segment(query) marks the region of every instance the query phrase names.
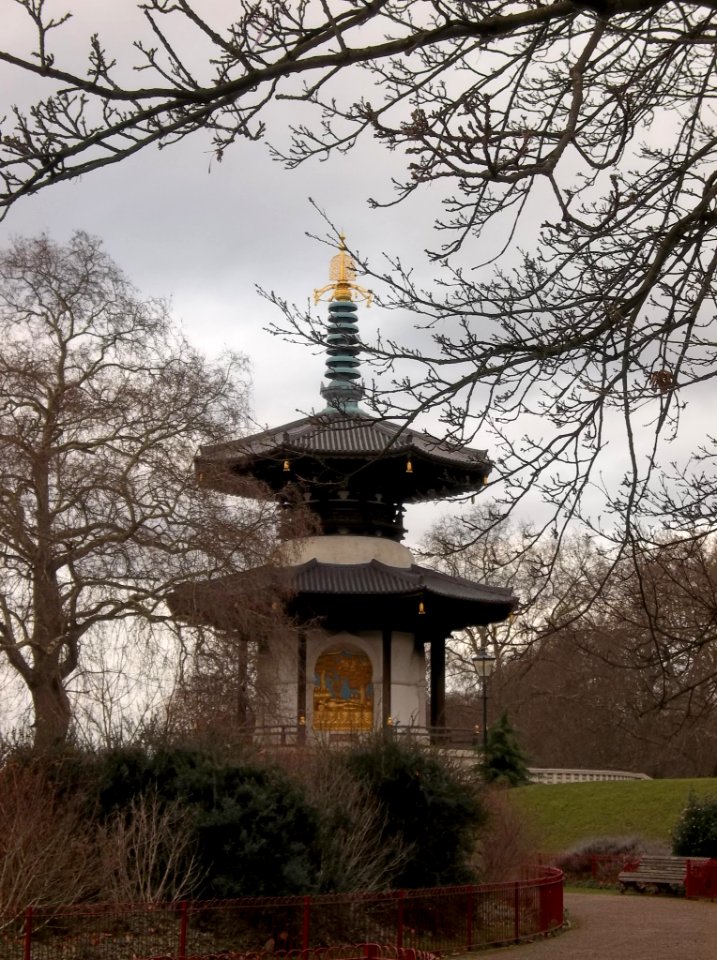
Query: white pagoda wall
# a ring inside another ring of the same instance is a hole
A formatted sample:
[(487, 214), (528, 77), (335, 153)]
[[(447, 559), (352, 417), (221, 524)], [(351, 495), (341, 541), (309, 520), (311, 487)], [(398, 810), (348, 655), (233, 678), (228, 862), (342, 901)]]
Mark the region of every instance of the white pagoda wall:
[[(264, 726), (281, 724), (294, 727), (297, 721), (298, 641), (296, 636), (276, 637), (260, 657), (259, 670), (263, 704), (257, 717), (258, 724)], [(426, 667), (424, 647), (415, 643), (413, 634), (394, 631), (391, 640), (391, 699), (389, 712), (393, 722), (403, 727), (426, 727)], [(311, 536), (285, 545), (285, 562), (295, 565), (314, 559), (327, 563), (355, 564), (368, 562), (374, 559), (391, 566), (408, 568), (414, 561), (410, 550), (399, 543), (376, 537), (346, 536)], [(334, 647), (343, 646), (362, 651), (370, 660), (373, 692), (373, 730), (382, 727), (383, 707), (383, 640), (381, 631), (344, 631), (331, 633), (322, 628), (308, 631), (306, 643), (306, 721), (307, 731), (313, 731), (314, 696), (317, 661), (324, 652)]]

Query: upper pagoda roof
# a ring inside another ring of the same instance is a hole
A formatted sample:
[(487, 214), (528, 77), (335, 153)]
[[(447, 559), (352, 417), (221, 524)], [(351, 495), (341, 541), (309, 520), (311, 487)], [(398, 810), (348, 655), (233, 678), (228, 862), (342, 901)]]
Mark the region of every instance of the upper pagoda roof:
[(492, 466), (484, 450), (471, 449), (369, 414), (358, 408), (365, 391), (361, 382), (359, 354), (363, 348), (358, 334), (357, 301), (371, 302), (371, 292), (356, 284), (356, 268), (341, 234), (338, 253), (331, 260), (329, 284), (314, 292), (317, 303), (326, 295), (330, 300), (326, 339), (326, 380), (320, 391), (328, 406), (321, 412), (244, 438), (201, 447), (195, 461), (198, 481), (203, 486), (243, 496), (273, 495), (287, 504), (303, 498), (320, 515), (325, 532), (369, 533), (400, 538), (404, 530), (393, 509), (398, 504), (421, 502), (476, 491), (485, 483)]
[(249, 478), (265, 483), (275, 493), (294, 480), (332, 483), (362, 473), (369, 484), (387, 480), (405, 502), (418, 502), (476, 490), (483, 485), (492, 466), (486, 451), (459, 446), (420, 431), (358, 412), (348, 414), (338, 411), (327, 411), (233, 441), (201, 447), (195, 462), (200, 482), (213, 488), (244, 495), (249, 492), (246, 482)]

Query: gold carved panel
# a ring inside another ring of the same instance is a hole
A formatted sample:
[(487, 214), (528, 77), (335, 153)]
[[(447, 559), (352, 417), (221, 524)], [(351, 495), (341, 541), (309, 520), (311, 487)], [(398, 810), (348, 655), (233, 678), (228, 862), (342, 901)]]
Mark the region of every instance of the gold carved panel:
[(319, 657), (315, 667), (313, 702), (313, 727), (317, 730), (348, 732), (373, 729), (373, 696), (372, 669), (369, 657), (362, 650), (345, 644), (326, 649)]

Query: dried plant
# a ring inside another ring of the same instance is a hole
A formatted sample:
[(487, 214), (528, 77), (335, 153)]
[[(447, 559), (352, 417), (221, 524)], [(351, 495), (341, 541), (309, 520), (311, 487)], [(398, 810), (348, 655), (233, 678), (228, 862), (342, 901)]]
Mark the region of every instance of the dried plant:
[(283, 755), (282, 764), (290, 775), (302, 783), (309, 801), (321, 811), (320, 841), (322, 854), (318, 882), (319, 890), (333, 891), (386, 889), (391, 886), (394, 877), (405, 862), (409, 851), (397, 841), (381, 842), (385, 817), (378, 804), (360, 783), (347, 772), (342, 761), (342, 749), (320, 744)]
[(191, 895), (201, 878), (201, 872), (193, 852), (194, 842), (190, 811), (178, 801), (168, 803), (161, 800), (155, 790), (134, 797), (126, 810), (118, 811), (99, 830), (98, 838), (101, 854), (102, 898), (115, 902), (154, 902), (179, 900)]
[(524, 816), (510, 800), (509, 792), (504, 788), (494, 788), (485, 790), (484, 801), (488, 814), (488, 821), (482, 832), (476, 852), (475, 863), (481, 882), (498, 882), (516, 879), (525, 866), (538, 860), (538, 841), (534, 831)]
[(94, 892), (96, 884), (96, 857), (92, 826), (87, 822), (79, 799), (57, 796), (43, 772), (9, 760), (0, 771), (0, 922), (4, 927), (28, 906), (48, 907), (71, 904), (85, 899)]

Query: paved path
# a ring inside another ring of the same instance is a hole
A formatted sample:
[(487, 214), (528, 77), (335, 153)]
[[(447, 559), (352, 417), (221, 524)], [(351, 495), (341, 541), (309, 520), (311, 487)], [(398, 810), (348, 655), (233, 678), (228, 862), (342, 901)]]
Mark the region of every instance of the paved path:
[(502, 958), (506, 960), (717, 960), (717, 902), (693, 901), (657, 895), (628, 895), (570, 893), (565, 895), (565, 907), (572, 928), (558, 936), (501, 950), (491, 950), (472, 955), (473, 959)]

